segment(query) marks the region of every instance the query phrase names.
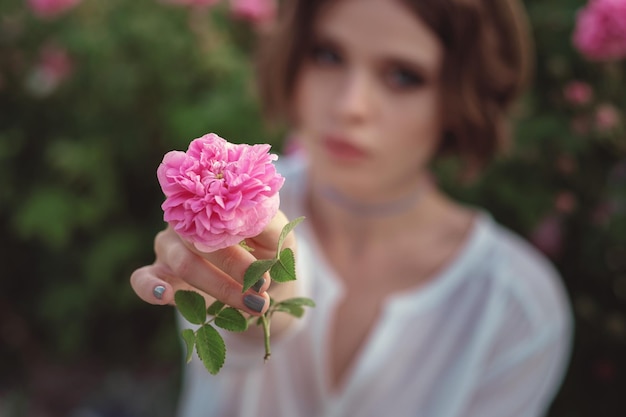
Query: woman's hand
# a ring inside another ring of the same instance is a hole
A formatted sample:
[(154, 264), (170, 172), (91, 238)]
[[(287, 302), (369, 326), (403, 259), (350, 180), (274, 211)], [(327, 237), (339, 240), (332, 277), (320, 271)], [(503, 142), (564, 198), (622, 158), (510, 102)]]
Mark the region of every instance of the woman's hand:
[[(157, 305), (174, 304), (174, 293), (178, 290), (193, 290), (204, 296), (208, 305), (216, 299), (226, 304), (254, 315), (261, 315), (269, 308), (269, 296), (267, 292), (271, 281), (268, 272), (258, 284), (242, 294), (242, 284), (245, 271), (256, 259), (270, 259), (274, 257), (278, 240), (283, 227), (289, 222), (286, 217), (280, 210), (261, 234), (253, 238), (246, 239), (246, 244), (255, 250), (250, 252), (238, 245), (208, 253), (202, 253), (196, 250), (190, 242), (183, 240), (170, 226), (155, 236), (155, 249), (156, 259), (154, 263), (140, 268), (133, 272), (130, 279), (133, 289), (140, 298), (149, 303)], [(285, 240), (283, 247), (290, 247), (295, 253), (295, 237), (291, 232)]]

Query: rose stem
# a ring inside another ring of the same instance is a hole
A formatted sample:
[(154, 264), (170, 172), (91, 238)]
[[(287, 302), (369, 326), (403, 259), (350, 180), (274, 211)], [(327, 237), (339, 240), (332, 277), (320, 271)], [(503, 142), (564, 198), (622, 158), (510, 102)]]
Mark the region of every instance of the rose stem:
[(261, 317), (263, 328), (264, 334), (265, 354), (264, 358), (264, 362), (268, 361), (271, 355), (270, 344), (270, 323), (268, 319), (266, 314), (263, 314)]

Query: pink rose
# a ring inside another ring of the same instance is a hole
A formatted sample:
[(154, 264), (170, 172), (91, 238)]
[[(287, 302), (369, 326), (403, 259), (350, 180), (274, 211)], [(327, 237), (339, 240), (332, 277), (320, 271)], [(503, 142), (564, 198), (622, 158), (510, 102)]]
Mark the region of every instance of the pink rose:
[(626, 58), (626, 0), (590, 0), (588, 4), (578, 12), (575, 30), (573, 36), (573, 43), (581, 53), (591, 60), (603, 61), (618, 60)]
[(53, 18), (58, 16), (69, 10), (77, 5), (81, 0), (28, 0), (28, 4), (35, 15), (41, 18)]
[(273, 163), (278, 157), (269, 153), (270, 145), (238, 145), (230, 143), (215, 134), (211, 133), (191, 141), (187, 152), (173, 151), (166, 153), (157, 171), (157, 176), (166, 198), (162, 206), (165, 220), (183, 237), (193, 242), (198, 250), (209, 252), (237, 244), (244, 239), (258, 235), (275, 215), (279, 206), (279, 191), (285, 179), (277, 173)]
[(577, 200), (576, 196), (572, 193), (568, 191), (561, 191), (556, 195), (554, 203), (555, 209), (560, 213), (564, 214), (568, 214), (572, 213), (575, 209), (577, 205)]
[(618, 126), (621, 118), (619, 112), (613, 105), (609, 104), (600, 104), (596, 110), (595, 115), (595, 125), (598, 130), (602, 132), (612, 131), (611, 130)]
[(558, 215), (550, 214), (542, 219), (536, 227), (530, 234), (529, 239), (538, 249), (551, 258), (558, 258), (561, 254), (564, 238), (562, 220)]
[(584, 105), (590, 102), (593, 96), (593, 91), (590, 85), (584, 82), (580, 81), (571, 81), (565, 86), (563, 94), (565, 98), (570, 104), (577, 105)]
[(237, 18), (261, 24), (273, 21), (276, 14), (276, 0), (231, 0), (231, 8), (233, 15)]
[(70, 77), (74, 69), (74, 63), (65, 48), (54, 44), (47, 44), (40, 50), (38, 62), (30, 74), (27, 82), (27, 86), (34, 95), (42, 97), (50, 94), (56, 90), (60, 85)]

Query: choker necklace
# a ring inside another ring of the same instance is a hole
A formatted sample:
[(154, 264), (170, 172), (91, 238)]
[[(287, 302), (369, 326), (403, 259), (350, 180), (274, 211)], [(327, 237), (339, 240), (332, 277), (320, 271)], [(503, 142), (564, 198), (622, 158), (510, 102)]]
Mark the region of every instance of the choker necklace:
[(321, 195), (329, 201), (356, 215), (367, 217), (386, 216), (397, 214), (407, 210), (413, 206), (418, 201), (422, 194), (422, 188), (417, 189), (410, 195), (399, 200), (384, 203), (372, 204), (362, 203), (352, 199), (342, 194), (334, 188), (330, 186), (326, 186), (321, 189)]

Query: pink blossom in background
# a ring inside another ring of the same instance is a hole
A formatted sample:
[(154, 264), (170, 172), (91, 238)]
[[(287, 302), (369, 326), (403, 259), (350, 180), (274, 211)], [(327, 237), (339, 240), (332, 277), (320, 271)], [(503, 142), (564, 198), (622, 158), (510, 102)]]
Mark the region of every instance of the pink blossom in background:
[(45, 96), (50, 94), (55, 90), (65, 81), (70, 77), (74, 69), (74, 63), (66, 49), (55, 44), (46, 44), (40, 51), (38, 61), (28, 77), (27, 86), (32, 93), (37, 96)]
[(81, 0), (27, 0), (29, 5), (29, 6), (35, 15), (41, 18), (53, 18), (62, 14), (76, 6)]
[(252, 22), (261, 24), (273, 21), (276, 15), (276, 0), (231, 0), (231, 10), (234, 17)]
[(270, 145), (238, 145), (230, 143), (215, 134), (211, 133), (194, 140), (190, 143), (187, 152), (173, 151), (166, 153), (157, 171), (157, 177), (166, 198), (162, 206), (165, 221), (172, 225), (177, 233), (194, 243), (197, 249), (206, 252), (210, 252), (237, 244), (244, 239), (258, 235), (266, 226), (278, 211), (279, 203), (279, 191), (285, 179), (277, 173), (273, 163), (278, 157), (269, 153)]
[(621, 117), (617, 108), (610, 104), (602, 104), (597, 107), (595, 114), (595, 125), (598, 130), (602, 132), (606, 132), (612, 130), (617, 127), (620, 122)]
[(577, 105), (583, 105), (588, 104), (592, 100), (593, 96), (593, 92), (592, 87), (588, 84), (584, 82), (580, 81), (570, 81), (565, 87), (563, 93), (565, 98), (570, 104)]
[(576, 48), (590, 60), (605, 61), (618, 60), (626, 58), (626, 0), (590, 0), (587, 5), (578, 12), (573, 38), (573, 42)]
[(221, 0), (162, 0), (162, 2), (176, 5), (201, 8), (206, 7), (210, 7), (216, 5)]
[(554, 259), (559, 257), (561, 253), (563, 244), (563, 227), (561, 218), (554, 213), (543, 218), (529, 236), (529, 240), (541, 251), (548, 256)]
[(554, 206), (557, 211), (563, 214), (568, 214), (572, 213), (575, 209), (577, 205), (577, 198), (572, 192), (568, 191), (562, 191), (557, 194), (554, 202)]

